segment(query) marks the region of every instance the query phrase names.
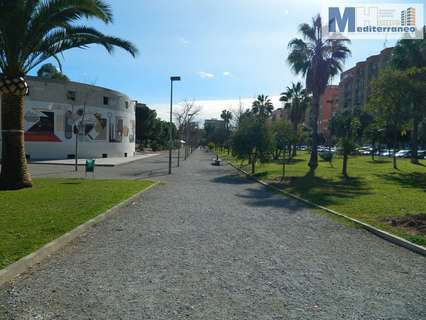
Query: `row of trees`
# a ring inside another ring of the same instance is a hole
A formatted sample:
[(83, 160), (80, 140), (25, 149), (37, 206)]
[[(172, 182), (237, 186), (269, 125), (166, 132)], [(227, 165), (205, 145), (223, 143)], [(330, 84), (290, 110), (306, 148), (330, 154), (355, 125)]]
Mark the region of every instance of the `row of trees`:
[[(303, 24), (298, 28), (303, 37), (290, 40), (288, 62), (295, 73), (305, 77), (305, 89), (300, 82), (294, 83), (283, 92), (280, 99), (288, 116), (282, 121), (275, 122), (267, 121), (273, 111), (273, 106), (268, 96), (260, 95), (249, 110), (236, 112), (234, 131), (206, 127), (208, 139), (218, 145), (232, 147), (234, 155), (241, 159), (248, 159), (255, 174), (256, 162), (282, 159), (284, 176), (286, 160), (296, 155), (297, 144), (309, 142), (311, 152), (309, 163), (310, 173), (314, 174), (318, 164), (318, 145), (321, 141), (318, 132), (319, 100), (332, 78), (342, 71), (343, 64), (350, 54), (348, 46), (349, 40), (342, 39), (338, 40), (325, 38), (323, 34), (321, 16), (315, 16), (311, 25)], [(367, 105), (339, 111), (330, 122), (331, 139), (329, 143), (337, 144), (343, 157), (342, 175), (348, 177), (348, 158), (361, 144), (369, 144), (373, 146), (372, 157), (377, 149), (383, 144), (394, 149), (393, 166), (397, 168), (395, 153), (402, 143), (410, 142), (412, 163), (418, 164), (418, 144), (422, 141), (426, 145), (426, 40), (400, 40), (394, 50), (389, 67), (381, 72), (371, 85), (371, 94)], [(309, 121), (305, 124), (306, 112), (309, 112)], [(225, 110), (223, 114), (231, 113)]]
[(368, 99), (367, 105), (356, 107), (351, 110), (342, 110), (333, 118), (330, 127), (332, 133), (340, 145), (344, 158), (342, 175), (347, 176), (347, 158), (360, 143), (366, 142), (372, 145), (372, 153), (373, 159), (378, 145), (384, 144), (393, 149), (393, 167), (397, 170), (397, 160), (396, 153), (402, 144), (409, 142), (411, 151), (411, 162), (419, 165), (418, 147), (419, 143), (426, 144), (426, 40), (400, 40), (393, 50), (391, 61), (388, 65), (371, 84), (371, 94)]
[[(136, 109), (136, 143), (140, 149), (150, 148), (154, 151), (158, 151), (168, 149), (170, 138), (170, 125), (168, 121), (161, 120), (157, 115), (156, 111), (145, 105), (139, 105)], [(192, 101), (185, 101), (182, 107), (177, 109), (174, 113), (175, 123), (171, 125), (172, 135), (173, 147), (180, 149), (184, 146), (184, 157), (187, 158), (192, 149), (200, 144), (204, 133), (199, 128), (197, 118), (202, 109)]]
[[(153, 151), (157, 151), (167, 149), (169, 144), (169, 138), (170, 123), (166, 121), (161, 120), (157, 115), (156, 111), (151, 109), (145, 105), (141, 105), (136, 108), (136, 143), (139, 149), (151, 148)], [(171, 129), (172, 133), (173, 140), (177, 140), (177, 127), (173, 124)]]

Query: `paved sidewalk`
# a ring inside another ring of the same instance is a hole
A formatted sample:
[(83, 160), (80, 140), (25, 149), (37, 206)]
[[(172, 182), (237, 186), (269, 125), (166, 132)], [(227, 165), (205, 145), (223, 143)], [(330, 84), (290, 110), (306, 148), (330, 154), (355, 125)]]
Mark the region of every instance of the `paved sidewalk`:
[(211, 156), (198, 150), (173, 176), (160, 176), (165, 184), (147, 192), (142, 200), (123, 210), (122, 214), (100, 224), (86, 236), (52, 257), (37, 268), (14, 283), (0, 289), (0, 319), (172, 319), (251, 319), (255, 320), (302, 319), (405, 319), (423, 319), (426, 312), (426, 259), (407, 250), (393, 245), (362, 230), (349, 228), (329, 220), (294, 200), (272, 194), (259, 185), (238, 177), (232, 167), (211, 167)]
[[(153, 157), (149, 157), (123, 165), (112, 167), (104, 167), (96, 166), (94, 179), (155, 179), (158, 177), (168, 175), (168, 152), (162, 152), (158, 155)], [(85, 178), (84, 167), (79, 167), (79, 171), (75, 173), (73, 166), (66, 165), (32, 164), (29, 165), (32, 176), (36, 178), (45, 177)], [(173, 169), (176, 170), (177, 164), (177, 158), (175, 153), (173, 156)], [(91, 173), (87, 178), (92, 178)]]
[[(121, 157), (101, 158), (95, 159), (96, 166), (109, 167), (113, 167), (123, 165), (142, 160), (153, 157), (159, 156), (159, 154), (146, 154), (142, 155), (138, 155), (131, 157)], [(75, 160), (71, 159), (64, 159), (62, 160), (50, 160), (36, 161), (32, 161), (31, 164), (40, 165), (58, 165), (75, 166)], [(78, 166), (84, 166), (87, 159), (78, 159)]]

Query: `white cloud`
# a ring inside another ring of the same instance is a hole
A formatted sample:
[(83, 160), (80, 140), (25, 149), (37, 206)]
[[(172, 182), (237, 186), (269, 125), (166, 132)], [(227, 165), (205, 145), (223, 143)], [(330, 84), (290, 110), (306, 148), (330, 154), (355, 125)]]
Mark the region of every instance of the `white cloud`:
[(227, 71), (223, 72), (223, 75), (226, 77), (232, 76), (232, 73), (231, 73)]
[(212, 79), (216, 76), (215, 75), (207, 72), (201, 71), (202, 72), (198, 72), (199, 77), (203, 79)]
[(180, 44), (184, 46), (188, 46), (190, 43), (190, 41), (183, 37), (180, 37), (178, 40)]

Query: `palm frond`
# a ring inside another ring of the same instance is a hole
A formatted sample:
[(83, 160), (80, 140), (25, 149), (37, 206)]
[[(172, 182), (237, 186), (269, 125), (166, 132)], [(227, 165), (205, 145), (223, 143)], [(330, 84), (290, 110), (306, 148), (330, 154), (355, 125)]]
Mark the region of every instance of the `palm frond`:
[(117, 47), (121, 48), (135, 56), (138, 52), (137, 48), (130, 42), (113, 36), (106, 35), (93, 28), (84, 26), (76, 26), (75, 23), (83, 18), (100, 20), (105, 23), (112, 22), (112, 12), (110, 6), (102, 0), (30, 0), (0, 1), (0, 67), (3, 72), (24, 74), (47, 59), (52, 58), (57, 59), (62, 52), (75, 48), (86, 48), (93, 44), (101, 45), (110, 53)]

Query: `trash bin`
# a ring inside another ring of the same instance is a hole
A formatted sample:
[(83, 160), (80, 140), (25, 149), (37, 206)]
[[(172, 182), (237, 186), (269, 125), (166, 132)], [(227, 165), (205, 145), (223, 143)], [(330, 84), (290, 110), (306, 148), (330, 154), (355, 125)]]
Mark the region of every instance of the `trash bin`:
[(94, 176), (95, 168), (95, 160), (86, 160), (85, 171), (87, 176), (87, 173), (92, 173)]

